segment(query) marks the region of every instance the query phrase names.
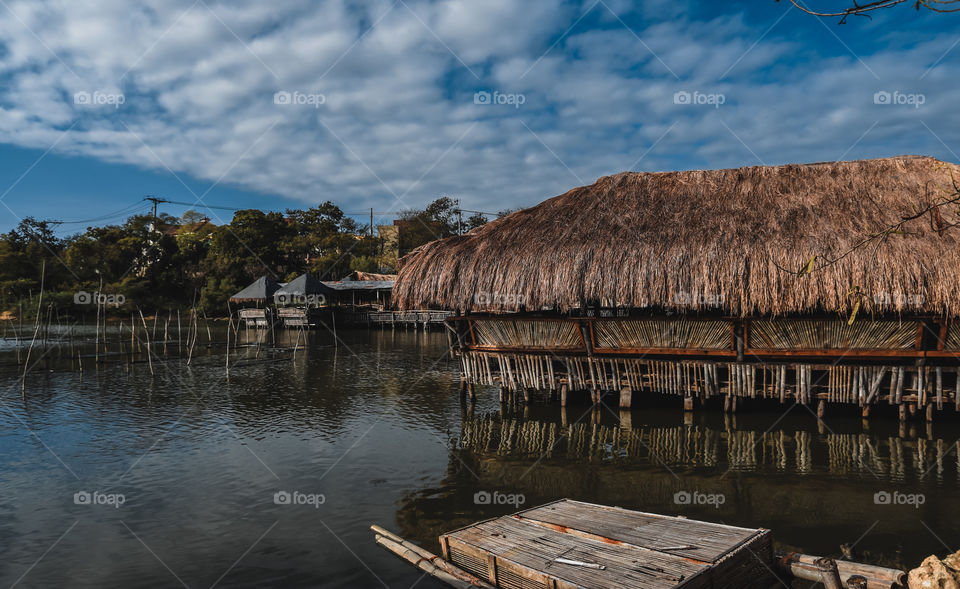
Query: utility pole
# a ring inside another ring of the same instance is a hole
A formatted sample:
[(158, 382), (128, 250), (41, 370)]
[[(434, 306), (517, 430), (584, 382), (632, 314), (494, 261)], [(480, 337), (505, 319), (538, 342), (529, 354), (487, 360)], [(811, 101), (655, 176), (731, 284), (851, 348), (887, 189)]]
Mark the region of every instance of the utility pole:
[(143, 199), (153, 203), (153, 224), (156, 231), (158, 222), (157, 215), (157, 211), (158, 203), (164, 202), (168, 202), (166, 199), (155, 197), (148, 196)]
[(374, 237), (373, 213), (373, 209), (371, 206), (370, 211), (370, 237)]

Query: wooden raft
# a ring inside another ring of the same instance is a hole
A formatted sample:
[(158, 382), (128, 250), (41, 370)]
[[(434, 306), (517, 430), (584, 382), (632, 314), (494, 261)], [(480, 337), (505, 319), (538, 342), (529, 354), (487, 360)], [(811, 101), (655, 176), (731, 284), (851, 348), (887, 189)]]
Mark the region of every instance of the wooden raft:
[[(770, 530), (742, 528), (640, 512), (564, 499), (514, 514), (485, 521), (442, 535), (440, 539), (444, 559), (500, 588), (518, 589), (627, 588), (641, 589), (700, 588), (766, 588), (776, 581)], [(562, 563), (555, 559), (565, 559), (579, 564)]]

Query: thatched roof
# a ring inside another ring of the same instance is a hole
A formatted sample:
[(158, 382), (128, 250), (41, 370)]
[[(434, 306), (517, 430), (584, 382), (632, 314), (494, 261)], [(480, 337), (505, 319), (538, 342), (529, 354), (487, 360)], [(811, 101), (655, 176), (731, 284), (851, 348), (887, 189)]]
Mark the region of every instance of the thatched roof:
[[(855, 248), (868, 235), (894, 225), (954, 193), (953, 176), (960, 182), (960, 167), (927, 157), (908, 156), (873, 160), (683, 172), (616, 174), (491, 222), (467, 234), (430, 243), (404, 257), (393, 298), (399, 308), (439, 307), (461, 311), (554, 309), (564, 311), (596, 303), (625, 306), (689, 310), (717, 309), (741, 316), (757, 314), (778, 315), (849, 308), (860, 297), (862, 309), (877, 309), (877, 302), (886, 302), (881, 311), (921, 311), (960, 316), (960, 228), (937, 232), (936, 212), (953, 221), (956, 204), (939, 208), (905, 225), (905, 232)], [(815, 271), (804, 276), (796, 276), (816, 254)], [(864, 296), (850, 295), (857, 286)]]
[(230, 297), (229, 302), (262, 302), (269, 298), (282, 286), (268, 276), (262, 276), (242, 290)]
[(342, 279), (342, 281), (395, 281), (397, 276), (396, 274), (389, 274), (358, 271), (354, 271)]

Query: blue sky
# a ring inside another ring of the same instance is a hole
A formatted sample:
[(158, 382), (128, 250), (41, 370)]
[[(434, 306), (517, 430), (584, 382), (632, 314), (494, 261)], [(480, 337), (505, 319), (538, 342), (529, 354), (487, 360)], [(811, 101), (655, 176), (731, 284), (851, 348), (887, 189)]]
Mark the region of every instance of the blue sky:
[[(126, 0), (6, 0), (0, 10), (0, 226), (5, 232), (26, 216), (67, 221), (117, 222), (148, 195), (201, 204), (279, 210), (332, 200), (348, 211), (395, 211), (422, 206), (440, 195), (458, 196), (465, 208), (487, 211), (526, 206), (614, 172), (726, 167), (922, 154), (960, 162), (960, 77), (960, 14), (936, 14), (901, 6), (840, 26), (802, 13), (785, 0), (731, 2), (590, 0), (529, 2), (453, 0), (294, 1)], [(62, 225), (62, 234), (84, 230), (84, 222)], [(228, 221), (229, 211), (212, 210), (212, 219)], [(160, 209), (177, 215), (188, 207), (168, 205)], [(810, 6), (848, 5), (824, 0)]]

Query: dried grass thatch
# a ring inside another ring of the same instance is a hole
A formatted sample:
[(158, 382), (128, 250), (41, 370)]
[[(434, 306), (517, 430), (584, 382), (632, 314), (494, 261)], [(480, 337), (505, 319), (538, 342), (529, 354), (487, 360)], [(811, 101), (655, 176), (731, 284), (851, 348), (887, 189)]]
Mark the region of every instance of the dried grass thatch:
[[(921, 311), (960, 317), (960, 229), (937, 230), (935, 214), (952, 219), (956, 205), (943, 206), (908, 223), (902, 232), (849, 251), (863, 239), (945, 199), (955, 197), (954, 176), (960, 183), (960, 167), (927, 157), (905, 156), (885, 159), (718, 170), (657, 173), (624, 173), (607, 177), (492, 222), (465, 235), (430, 243), (406, 256), (393, 292), (398, 308), (438, 307), (461, 311), (569, 310), (595, 303), (637, 308), (648, 307), (696, 311), (714, 308), (737, 315), (777, 315), (849, 309), (860, 299), (861, 309), (894, 312)], [(797, 276), (814, 255), (818, 256), (813, 273)]]

